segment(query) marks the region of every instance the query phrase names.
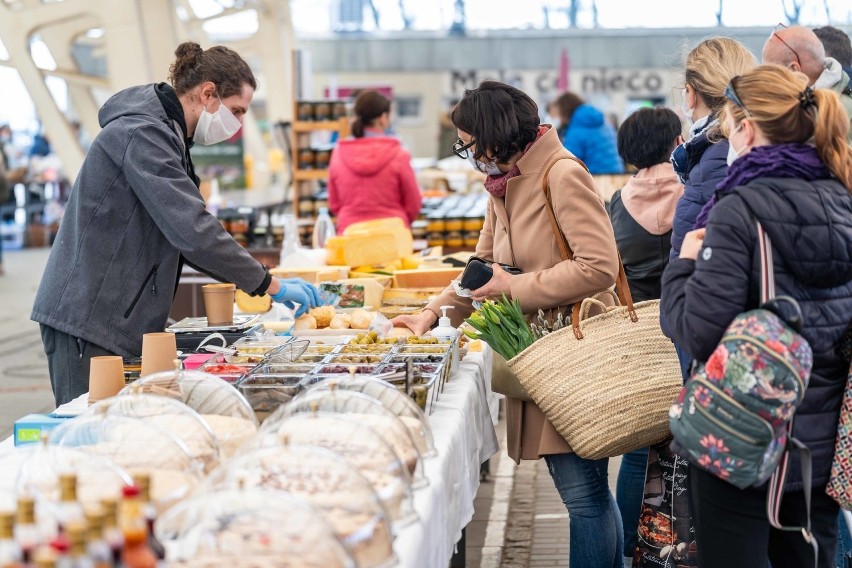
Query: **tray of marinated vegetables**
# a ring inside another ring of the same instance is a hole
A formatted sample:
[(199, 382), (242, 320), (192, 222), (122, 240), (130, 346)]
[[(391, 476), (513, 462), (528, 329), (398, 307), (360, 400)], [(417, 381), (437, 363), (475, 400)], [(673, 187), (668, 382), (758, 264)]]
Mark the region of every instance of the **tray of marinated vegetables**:
[[(381, 338), (373, 331), (350, 336), (298, 339), (285, 345), (300, 344), (298, 351), (291, 347), (279, 347), (271, 349), (263, 355), (260, 361), (253, 364), (247, 362), (244, 371), (234, 382), (236, 387), (248, 400), (260, 420), (313, 384), (329, 379), (339, 379), (343, 377), (374, 377), (387, 381), (409, 395), (423, 409), (429, 412), (450, 372), (451, 344), (431, 337)], [(259, 344), (247, 341), (242, 346), (234, 344), (239, 353), (246, 354), (246, 344), (250, 350)]]

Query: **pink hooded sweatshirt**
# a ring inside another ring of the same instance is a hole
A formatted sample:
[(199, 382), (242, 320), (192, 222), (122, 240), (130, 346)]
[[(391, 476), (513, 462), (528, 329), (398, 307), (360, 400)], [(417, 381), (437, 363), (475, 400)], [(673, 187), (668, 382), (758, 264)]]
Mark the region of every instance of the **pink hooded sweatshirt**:
[(329, 168), (329, 208), (337, 216), (337, 229), (340, 234), (349, 225), (357, 222), (388, 217), (400, 217), (408, 227), (421, 211), (422, 196), (410, 163), (410, 154), (404, 149), (397, 138), (389, 136), (375, 136), (340, 140), (333, 151)]

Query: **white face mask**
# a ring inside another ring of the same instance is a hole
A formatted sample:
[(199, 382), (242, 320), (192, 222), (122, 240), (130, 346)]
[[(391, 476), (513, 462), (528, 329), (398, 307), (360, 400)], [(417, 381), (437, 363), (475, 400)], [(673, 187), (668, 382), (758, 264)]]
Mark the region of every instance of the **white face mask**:
[(491, 176), (496, 176), (504, 174), (497, 166), (496, 162), (492, 160), (485, 162), (477, 160), (473, 157), (473, 153), (469, 152), (467, 158), (475, 170)]
[(740, 150), (736, 150), (733, 144), (732, 138), (733, 134), (737, 132), (742, 126), (742, 122), (731, 134), (728, 139), (729, 145), (726, 162), (729, 167), (740, 157), (740, 153), (746, 148)]
[(682, 91), (682, 111), (685, 116), (692, 124), (693, 120), (694, 109), (688, 106), (687, 97), (687, 89), (684, 88)]
[(220, 104), (217, 110), (213, 113), (208, 112), (205, 108), (199, 117), (193, 138), (194, 141), (204, 145), (212, 145), (227, 140), (239, 131), (241, 123), (227, 107), (219, 100)]

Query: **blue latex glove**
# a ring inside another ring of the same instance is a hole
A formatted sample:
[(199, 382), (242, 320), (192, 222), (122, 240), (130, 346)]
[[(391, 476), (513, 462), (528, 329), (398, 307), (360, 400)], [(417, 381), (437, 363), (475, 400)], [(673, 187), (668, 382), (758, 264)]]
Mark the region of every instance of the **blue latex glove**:
[(304, 315), (309, 309), (320, 305), (320, 300), (319, 293), (316, 287), (302, 279), (296, 278), (289, 279), (279, 279), (280, 289), (278, 293), (270, 296), (273, 301), (283, 304), (290, 309), (296, 309), (295, 303), (300, 304), (295, 314), (297, 318)]

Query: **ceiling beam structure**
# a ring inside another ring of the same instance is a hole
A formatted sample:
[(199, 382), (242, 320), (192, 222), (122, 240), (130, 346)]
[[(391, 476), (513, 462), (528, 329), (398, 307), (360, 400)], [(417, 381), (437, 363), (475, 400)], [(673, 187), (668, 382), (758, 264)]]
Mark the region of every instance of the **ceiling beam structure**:
[[(53, 99), (45, 83), (45, 77), (58, 77), (66, 81), (71, 108), (92, 139), (99, 130), (97, 119), (98, 104), (93, 89), (109, 94), (133, 85), (167, 80), (175, 49), (181, 41), (194, 40), (206, 48), (213, 44), (204, 30), (204, 22), (254, 9), (258, 14), (258, 31), (250, 37), (227, 43), (246, 58), (260, 64), (265, 100), (265, 114), (271, 122), (292, 119), (292, 99), (290, 53), (295, 44), (288, 0), (255, 0), (226, 7), (219, 13), (203, 18), (196, 17), (188, 0), (64, 0), (46, 3), (39, 0), (21, 0), (11, 3), (0, 0), (0, 36), (10, 56), (0, 64), (17, 69), (70, 179), (75, 179), (84, 155), (68, 119)], [(265, 166), (268, 149), (253, 114), (249, 113), (245, 122), (246, 151), (254, 156), (256, 184), (263, 185), (269, 178)], [(91, 75), (83, 72), (72, 54), (72, 48), (89, 29), (103, 29), (103, 37), (85, 37), (84, 42), (106, 58), (106, 76)], [(29, 45), (36, 34), (44, 41), (56, 63), (56, 69), (39, 69), (32, 57)], [(178, 6), (190, 16), (184, 21), (178, 15)]]

